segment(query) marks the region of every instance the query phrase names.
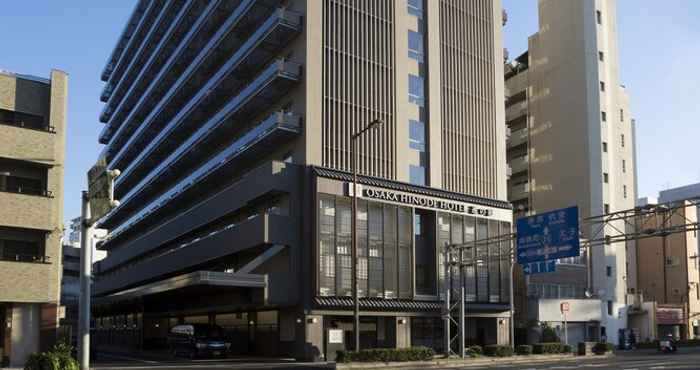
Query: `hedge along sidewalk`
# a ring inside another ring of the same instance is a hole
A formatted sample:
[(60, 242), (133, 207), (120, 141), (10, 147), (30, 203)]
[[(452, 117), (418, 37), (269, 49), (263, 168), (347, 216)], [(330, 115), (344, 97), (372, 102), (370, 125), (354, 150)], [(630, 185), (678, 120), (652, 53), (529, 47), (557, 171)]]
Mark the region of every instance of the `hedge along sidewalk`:
[(579, 356), (571, 354), (549, 355), (535, 355), (504, 357), (503, 358), (482, 356), (477, 358), (453, 358), (447, 359), (443, 358), (427, 361), (378, 363), (336, 363), (334, 368), (340, 370), (361, 369), (365, 370), (384, 369), (434, 369), (476, 367), (482, 367), (486, 365), (499, 365), (516, 364), (536, 362), (541, 363), (564, 361), (586, 360), (590, 360), (613, 357), (613, 353), (608, 353), (603, 355)]

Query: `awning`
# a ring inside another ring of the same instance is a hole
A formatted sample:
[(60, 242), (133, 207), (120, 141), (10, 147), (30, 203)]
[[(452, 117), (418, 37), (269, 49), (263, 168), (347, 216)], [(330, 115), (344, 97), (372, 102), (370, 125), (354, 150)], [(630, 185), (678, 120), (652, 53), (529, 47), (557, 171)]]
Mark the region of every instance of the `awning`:
[(93, 304), (100, 305), (119, 302), (170, 291), (192, 287), (199, 286), (239, 288), (267, 288), (267, 279), (266, 275), (216, 272), (212, 271), (198, 271), (174, 277), (122, 291), (102, 297), (93, 297)]
[[(425, 301), (402, 299), (361, 298), (359, 300), (360, 309), (368, 311), (394, 311), (417, 312), (441, 312), (444, 307), (443, 302), (437, 301)], [(348, 310), (354, 307), (352, 297), (334, 297), (314, 297), (314, 305), (320, 309), (327, 309)], [(476, 311), (485, 312), (499, 312), (506, 311), (510, 308), (508, 304), (493, 304), (466, 302), (466, 307), (468, 312)]]

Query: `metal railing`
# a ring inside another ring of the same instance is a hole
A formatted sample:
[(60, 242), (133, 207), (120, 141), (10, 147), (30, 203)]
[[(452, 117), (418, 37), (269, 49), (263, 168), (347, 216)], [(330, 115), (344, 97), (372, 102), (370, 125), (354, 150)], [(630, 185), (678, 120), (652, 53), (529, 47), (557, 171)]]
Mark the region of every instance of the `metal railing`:
[(22, 120), (13, 120), (15, 121), (1, 120), (0, 124), (10, 126), (33, 130), (46, 132), (51, 133), (56, 133), (55, 127), (48, 125), (41, 125), (29, 124)]
[(5, 253), (0, 255), (0, 261), (22, 262), (33, 263), (40, 263), (47, 264), (51, 263), (50, 261), (50, 257), (45, 255), (27, 254), (11, 254)]
[(30, 195), (41, 196), (49, 198), (53, 198), (54, 196), (52, 191), (45, 189), (41, 189), (29, 187), (20, 187), (22, 186), (14, 187), (0, 186), (0, 192), (14, 193), (17, 194)]

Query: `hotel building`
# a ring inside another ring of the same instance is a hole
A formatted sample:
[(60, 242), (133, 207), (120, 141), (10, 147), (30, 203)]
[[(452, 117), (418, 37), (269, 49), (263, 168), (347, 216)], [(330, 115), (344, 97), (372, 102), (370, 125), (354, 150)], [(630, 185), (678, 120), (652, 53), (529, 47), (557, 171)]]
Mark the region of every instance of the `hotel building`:
[[(110, 229), (110, 237), (99, 245), (109, 255), (96, 266), (93, 308), (99, 345), (138, 348), (163, 346), (170, 327), (179, 323), (214, 323), (223, 327), (236, 352), (314, 360), (335, 357), (325, 342), (353, 348), (351, 281), (351, 137), (376, 119), (382, 126), (358, 138), (359, 202), (357, 213), (358, 274), (361, 315), (361, 347), (395, 347), (423, 345), (444, 349), (441, 295), (445, 284), (443, 246), (511, 232), (512, 211), (507, 200), (503, 77), (502, 14), (499, 0), (320, 0), (153, 1), (139, 1), (104, 69), (102, 155), (110, 169), (121, 169), (114, 192), (122, 204), (100, 220), (98, 227)], [(469, 343), (508, 344), (510, 245), (495, 244), (474, 249), (465, 274)], [(340, 338), (328, 335), (329, 329), (344, 330)]]

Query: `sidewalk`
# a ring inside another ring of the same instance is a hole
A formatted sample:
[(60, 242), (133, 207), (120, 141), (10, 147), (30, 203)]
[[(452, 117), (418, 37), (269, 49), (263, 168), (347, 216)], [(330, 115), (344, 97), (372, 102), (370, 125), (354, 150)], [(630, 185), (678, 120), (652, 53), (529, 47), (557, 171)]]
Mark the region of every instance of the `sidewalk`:
[(403, 362), (381, 363), (362, 363), (336, 364), (336, 369), (342, 370), (359, 369), (365, 370), (386, 369), (433, 369), (483, 367), (493, 365), (504, 365), (530, 363), (536, 362), (541, 363), (580, 360), (608, 358), (615, 356), (612, 354), (588, 356), (562, 355), (540, 355), (518, 356), (504, 358), (484, 357), (460, 359), (462, 358), (440, 359), (436, 359), (432, 361)]

